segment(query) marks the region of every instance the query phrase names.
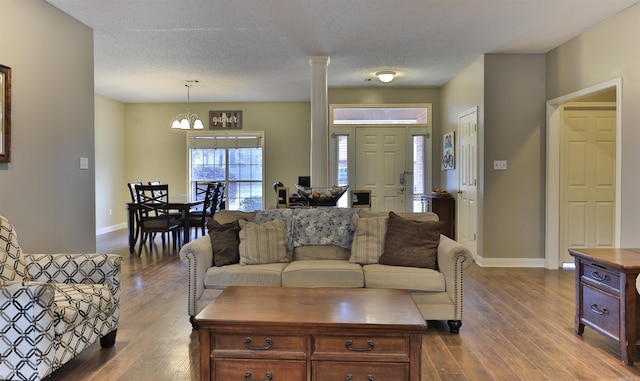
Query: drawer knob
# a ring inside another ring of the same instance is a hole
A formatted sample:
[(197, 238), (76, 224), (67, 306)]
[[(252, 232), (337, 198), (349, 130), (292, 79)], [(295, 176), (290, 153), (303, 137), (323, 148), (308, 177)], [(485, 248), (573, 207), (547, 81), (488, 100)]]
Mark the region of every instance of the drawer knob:
[(272, 348), (273, 342), (271, 338), (266, 338), (265, 342), (266, 340), (267, 345), (262, 347), (253, 346), (251, 345), (252, 341), (252, 337), (247, 337), (245, 341), (244, 345), (247, 349), (254, 350), (267, 350)]
[(374, 344), (373, 340), (368, 340), (368, 347), (366, 348), (355, 348), (351, 345), (353, 345), (353, 340), (350, 339), (346, 341), (346, 348), (351, 351), (362, 352), (370, 351), (374, 349)]
[[(255, 381), (251, 379), (252, 373), (253, 372), (247, 371), (245, 375), (245, 381)], [(266, 372), (266, 375), (267, 379), (263, 381), (271, 381), (272, 379), (272, 373), (270, 372)]]
[(597, 304), (593, 303), (590, 307), (593, 312), (599, 315), (604, 315), (609, 313), (609, 311), (605, 308), (600, 309)]
[(610, 280), (610, 278), (608, 274), (601, 275), (598, 271), (592, 271), (591, 276), (594, 279), (600, 281)]

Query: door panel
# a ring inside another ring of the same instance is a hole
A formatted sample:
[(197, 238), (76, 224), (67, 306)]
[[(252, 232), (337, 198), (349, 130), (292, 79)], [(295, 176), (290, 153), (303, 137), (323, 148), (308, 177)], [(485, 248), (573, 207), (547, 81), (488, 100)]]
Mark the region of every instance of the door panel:
[(456, 239), (467, 248), (475, 255), (477, 251), (477, 197), (478, 192), (477, 175), (478, 168), (477, 157), (477, 109), (474, 108), (458, 116), (458, 134), (459, 146), (457, 150), (459, 157), (457, 157), (459, 181), (459, 191), (457, 200), (456, 235)]
[(583, 109), (570, 105), (563, 110), (563, 127), (561, 131), (561, 167), (560, 180), (561, 194), (560, 225), (561, 229), (560, 242), (565, 262), (572, 262), (573, 258), (567, 254), (567, 248), (604, 247), (613, 247), (615, 242), (616, 179), (615, 174), (616, 140), (616, 130), (615, 109), (606, 109), (595, 107)]
[(400, 175), (405, 172), (406, 151), (405, 144), (405, 128), (357, 127), (356, 132), (355, 187), (351, 189), (366, 190), (371, 190), (372, 208), (384, 211), (405, 212), (405, 199), (404, 185), (400, 185)]

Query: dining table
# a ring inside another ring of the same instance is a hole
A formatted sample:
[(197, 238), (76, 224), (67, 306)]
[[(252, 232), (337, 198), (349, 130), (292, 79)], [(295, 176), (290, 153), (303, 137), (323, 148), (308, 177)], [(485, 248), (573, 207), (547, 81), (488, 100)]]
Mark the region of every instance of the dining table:
[[(175, 195), (169, 195), (166, 205), (167, 209), (173, 211), (177, 211), (182, 214), (183, 226), (183, 244), (184, 244), (190, 241), (190, 219), (187, 218), (190, 210), (204, 203), (204, 199), (196, 200), (192, 199), (186, 194), (177, 194)], [(126, 203), (129, 250), (129, 252), (133, 254), (135, 245), (139, 237), (138, 220), (137, 216), (138, 210), (138, 203), (131, 202)]]

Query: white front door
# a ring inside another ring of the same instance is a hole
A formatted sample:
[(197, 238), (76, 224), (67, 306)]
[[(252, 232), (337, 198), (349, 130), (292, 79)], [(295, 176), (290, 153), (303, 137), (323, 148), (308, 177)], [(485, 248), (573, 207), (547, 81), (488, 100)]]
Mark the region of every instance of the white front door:
[(383, 127), (356, 127), (355, 182), (355, 190), (371, 190), (372, 210), (404, 212), (406, 208), (406, 189), (412, 189), (410, 172), (407, 171), (406, 138), (405, 128)]
[(459, 115), (458, 120), (458, 137), (459, 143), (457, 164), (458, 162), (459, 188), (457, 201), (456, 230), (456, 240), (466, 247), (475, 255), (477, 254), (477, 227), (478, 167), (477, 136), (478, 114), (477, 109), (475, 107)]
[(584, 108), (585, 104), (571, 104), (565, 106), (562, 112), (560, 171), (560, 243), (564, 258), (562, 262), (573, 262), (573, 258), (568, 253), (568, 248), (603, 247), (615, 247), (616, 188), (616, 116), (615, 105), (599, 104)]

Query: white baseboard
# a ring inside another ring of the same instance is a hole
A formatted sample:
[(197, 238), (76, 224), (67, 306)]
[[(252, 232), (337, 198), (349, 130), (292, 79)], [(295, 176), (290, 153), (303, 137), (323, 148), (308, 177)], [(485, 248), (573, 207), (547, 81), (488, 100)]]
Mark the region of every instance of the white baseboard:
[(106, 234), (107, 233), (118, 230), (127, 228), (127, 223), (120, 223), (122, 224), (113, 225), (101, 228), (96, 229), (96, 235)]
[(481, 267), (534, 267), (545, 268), (545, 258), (484, 258), (477, 256), (473, 259), (475, 259), (477, 265)]

